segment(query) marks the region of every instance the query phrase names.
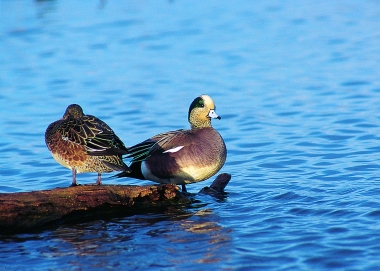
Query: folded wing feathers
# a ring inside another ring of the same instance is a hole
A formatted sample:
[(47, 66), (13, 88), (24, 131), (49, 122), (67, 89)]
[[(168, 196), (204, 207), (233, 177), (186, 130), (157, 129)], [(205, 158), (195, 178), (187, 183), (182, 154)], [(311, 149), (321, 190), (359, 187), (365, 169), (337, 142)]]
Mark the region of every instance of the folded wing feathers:
[[(133, 146), (128, 149), (128, 155), (125, 157), (128, 158), (133, 157), (131, 163), (142, 161), (151, 155), (156, 152), (164, 152), (169, 149), (174, 147), (168, 147), (171, 141), (179, 135), (187, 130), (178, 130), (176, 131), (168, 132), (159, 134), (151, 138)], [(176, 147), (178, 146), (173, 146)]]
[(137, 162), (145, 160), (149, 155), (150, 151), (155, 144), (157, 144), (156, 142), (149, 139), (145, 141), (129, 148), (128, 151), (128, 155), (125, 157), (128, 158), (132, 157), (133, 158), (131, 162)]

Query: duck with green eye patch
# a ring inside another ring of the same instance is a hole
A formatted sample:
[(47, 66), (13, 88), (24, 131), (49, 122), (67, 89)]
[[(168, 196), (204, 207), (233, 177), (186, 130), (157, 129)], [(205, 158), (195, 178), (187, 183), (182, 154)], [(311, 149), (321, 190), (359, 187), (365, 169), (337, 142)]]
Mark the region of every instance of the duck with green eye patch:
[(115, 175), (118, 177), (130, 177), (145, 180), (150, 180), (158, 183), (182, 185), (182, 191), (186, 192), (186, 184), (203, 181), (213, 176), (221, 169), (225, 162), (227, 154), (226, 146), (222, 137), (211, 125), (211, 119), (222, 119), (215, 113), (215, 104), (211, 97), (207, 95), (202, 95), (194, 99), (189, 108), (188, 118), (191, 128), (187, 130), (183, 129), (174, 131), (165, 132), (154, 136), (129, 148), (127, 157), (132, 158), (131, 163), (129, 167), (131, 172), (126, 171)]

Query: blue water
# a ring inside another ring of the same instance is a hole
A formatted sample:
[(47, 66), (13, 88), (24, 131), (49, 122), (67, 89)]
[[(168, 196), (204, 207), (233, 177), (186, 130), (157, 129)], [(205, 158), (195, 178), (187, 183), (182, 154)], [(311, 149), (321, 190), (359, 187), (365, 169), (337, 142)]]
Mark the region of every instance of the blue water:
[[(109, 124), (128, 147), (160, 132), (188, 127), (187, 110), (195, 96), (205, 93), (213, 97), (222, 120), (212, 123), (224, 138), (228, 149), (228, 159), (221, 171), (232, 175), (225, 200), (203, 195), (195, 195), (196, 203), (186, 208), (65, 225), (35, 233), (0, 236), (0, 269), (9, 270), (347, 270), (376, 270), (380, 268), (380, 73), (380, 1), (183, 1), (46, 1), (2, 0), (0, 19), (0, 159), (1, 193), (49, 189), (71, 185), (71, 173), (53, 160), (44, 143), (44, 133), (48, 124), (60, 118), (69, 103), (81, 104), (85, 113), (95, 115)], [(104, 174), (103, 184), (149, 184), (138, 180), (110, 178), (114, 174)], [(96, 182), (96, 173), (78, 174), (78, 183), (89, 184)], [(213, 180), (187, 186), (194, 194)]]

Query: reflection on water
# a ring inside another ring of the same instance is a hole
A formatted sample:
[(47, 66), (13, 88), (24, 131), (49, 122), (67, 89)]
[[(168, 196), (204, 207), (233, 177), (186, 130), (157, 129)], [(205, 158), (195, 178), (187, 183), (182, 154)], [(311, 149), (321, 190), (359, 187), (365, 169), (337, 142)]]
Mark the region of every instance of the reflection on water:
[[(54, 269), (79, 268), (89, 268), (110, 269), (120, 267), (137, 266), (141, 269), (158, 267), (163, 268), (172, 268), (176, 266), (190, 267), (195, 264), (217, 264), (225, 261), (231, 248), (231, 239), (230, 232), (217, 223), (217, 218), (210, 209), (201, 209), (192, 213), (184, 210), (171, 210), (162, 214), (153, 214), (139, 215), (123, 218), (117, 218), (106, 221), (99, 221), (60, 227), (52, 231), (46, 231), (40, 234), (19, 235), (6, 238), (0, 246), (1, 251), (8, 253), (12, 252), (13, 257), (20, 257), (33, 258), (36, 252), (40, 257), (35, 264), (43, 263), (52, 259), (66, 259), (63, 261), (59, 260), (59, 264), (49, 266)], [(28, 264), (18, 261), (17, 264), (20, 269), (27, 268)], [(27, 248), (34, 243), (38, 244), (32, 251)], [(39, 240), (47, 240), (41, 245)]]
[[(188, 127), (187, 114), (189, 104), (197, 96), (204, 93), (212, 96), (222, 120), (212, 122), (225, 140), (228, 151), (227, 162), (221, 171), (232, 174), (225, 199), (216, 199), (203, 195), (195, 195), (197, 202), (188, 208), (68, 225), (36, 233), (2, 236), (0, 240), (1, 265), (9, 269), (48, 270), (85, 270), (89, 269), (136, 270), (202, 270), (206, 269), (227, 270), (379, 270), (379, 198), (380, 86), (378, 72), (380, 68), (380, 5), (378, 1), (240, 1), (201, 1), (195, 5), (189, 1), (102, 1), (91, 3), (72, 1), (1, 1), (0, 48), (0, 154), (0, 192), (15, 192), (67, 187), (71, 181), (71, 173), (53, 160), (44, 142), (44, 133), (48, 124), (61, 117), (68, 104), (79, 103), (86, 112), (106, 121), (128, 147), (161, 132)], [(110, 178), (114, 174), (104, 174), (104, 184), (147, 184), (139, 180)], [(195, 193), (212, 181), (208, 180), (188, 187), (190, 192)], [(78, 175), (81, 184), (93, 183), (93, 174)]]

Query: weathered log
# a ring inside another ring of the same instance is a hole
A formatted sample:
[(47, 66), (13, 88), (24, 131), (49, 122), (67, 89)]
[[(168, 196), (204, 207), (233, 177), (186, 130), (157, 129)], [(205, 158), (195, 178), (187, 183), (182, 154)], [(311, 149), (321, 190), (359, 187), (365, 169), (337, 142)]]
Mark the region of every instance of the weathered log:
[[(125, 215), (137, 212), (143, 210), (152, 210), (155, 208), (186, 205), (191, 202), (191, 198), (189, 194), (181, 193), (176, 185), (171, 185), (166, 185), (127, 186), (123, 185), (85, 185), (63, 188), (57, 188), (49, 190), (14, 193), (0, 193), (0, 233), (22, 232), (23, 231), (38, 230), (45, 227), (79, 219), (90, 219), (94, 217), (102, 217), (119, 214)], [(209, 194), (213, 196), (220, 196), (224, 194), (224, 188), (228, 183), (231, 177), (229, 174), (224, 173), (219, 175), (210, 187), (202, 189), (202, 193)]]
[(23, 231), (35, 229), (53, 224), (58, 224), (76, 219), (88, 217), (108, 215), (135, 212), (140, 209), (164, 207), (174, 205), (188, 204), (190, 199), (183, 195), (175, 185), (126, 186), (122, 185), (81, 185), (81, 186), (62, 188), (57, 188), (49, 190), (15, 193), (0, 193), (0, 233)]
[(210, 186), (210, 187), (207, 186), (200, 190), (199, 193), (206, 194), (219, 198), (224, 197), (225, 193), (224, 189), (227, 185), (229, 182), (231, 178), (231, 175), (227, 173), (223, 173), (217, 176), (217, 177)]

